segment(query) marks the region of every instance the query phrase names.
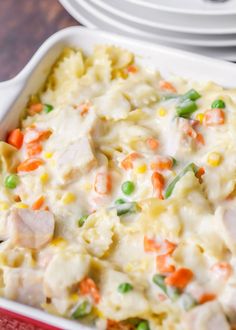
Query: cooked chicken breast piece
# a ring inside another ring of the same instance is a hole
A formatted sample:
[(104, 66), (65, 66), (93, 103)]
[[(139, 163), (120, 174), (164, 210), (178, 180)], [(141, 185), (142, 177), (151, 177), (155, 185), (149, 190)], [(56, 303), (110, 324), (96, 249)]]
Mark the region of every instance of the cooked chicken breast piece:
[(35, 211), (27, 209), (15, 209), (11, 211), (9, 219), (10, 231), (10, 238), (13, 243), (27, 248), (38, 249), (42, 247), (48, 243), (52, 239), (54, 231), (55, 223), (54, 217), (52, 213), (48, 211)]

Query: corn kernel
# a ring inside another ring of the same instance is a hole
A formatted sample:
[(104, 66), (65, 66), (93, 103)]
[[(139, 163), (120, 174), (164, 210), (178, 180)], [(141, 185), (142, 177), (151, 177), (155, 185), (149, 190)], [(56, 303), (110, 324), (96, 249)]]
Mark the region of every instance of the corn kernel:
[(79, 297), (80, 296), (76, 293), (74, 293), (70, 295), (70, 300), (71, 302), (75, 302), (76, 303), (78, 301)]
[(68, 204), (73, 203), (76, 199), (76, 197), (73, 193), (69, 192), (67, 193), (66, 193), (62, 200), (64, 204)]
[(198, 113), (196, 116), (196, 120), (197, 120), (202, 124), (203, 123), (204, 115), (203, 113)]
[(44, 173), (40, 176), (40, 180), (42, 184), (46, 184), (47, 183), (49, 179), (49, 175), (46, 173)]
[(60, 237), (56, 237), (58, 238), (54, 238), (51, 242), (50, 245), (55, 246), (64, 246), (68, 243), (67, 242), (64, 238)]
[(100, 319), (105, 319), (105, 317), (101, 310), (97, 309), (99, 308), (94, 307), (93, 310), (94, 314), (98, 316), (96, 317), (102, 318)]
[(164, 108), (159, 108), (157, 111), (157, 115), (161, 116), (162, 117), (166, 116), (167, 112), (168, 111)]
[(53, 154), (52, 152), (45, 152), (44, 155), (44, 157), (49, 159), (50, 158), (54, 155)]
[(141, 164), (143, 165), (140, 165), (135, 168), (135, 172), (138, 174), (143, 174), (147, 171), (147, 167), (146, 164)]
[(128, 77), (128, 73), (126, 72), (122, 69), (117, 69), (113, 71), (112, 77), (113, 79), (118, 78), (126, 79)]
[(0, 211), (8, 210), (10, 206), (9, 203), (2, 201), (0, 203)]
[(216, 152), (213, 152), (209, 154), (207, 160), (208, 165), (214, 167), (218, 166), (221, 162), (222, 158), (220, 154)]
[(15, 203), (15, 207), (23, 209), (28, 208), (28, 205), (24, 203), (20, 202), (16, 202), (18, 203)]

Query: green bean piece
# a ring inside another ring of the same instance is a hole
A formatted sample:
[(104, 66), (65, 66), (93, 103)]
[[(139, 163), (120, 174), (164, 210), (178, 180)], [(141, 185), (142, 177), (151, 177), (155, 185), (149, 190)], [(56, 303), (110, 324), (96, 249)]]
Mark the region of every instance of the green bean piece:
[(44, 112), (47, 113), (51, 112), (54, 108), (52, 105), (48, 104), (44, 104)]
[(167, 287), (165, 283), (165, 276), (159, 274), (155, 274), (152, 279), (155, 284), (158, 285), (167, 295)]
[(169, 286), (167, 286), (167, 294), (169, 298), (173, 301), (176, 301), (181, 295), (181, 293), (179, 289), (175, 287)]
[(166, 191), (165, 192), (165, 199), (169, 198), (171, 195), (177, 183), (188, 171), (193, 171), (195, 175), (196, 174), (199, 168), (193, 163), (191, 163), (187, 165), (174, 179), (167, 187)]
[(197, 106), (195, 102), (187, 99), (188, 100), (186, 100), (178, 105), (176, 109), (177, 113), (177, 114), (179, 117), (188, 118), (191, 114), (197, 110)]
[(120, 198), (116, 200), (115, 203), (117, 205), (118, 205), (126, 203), (124, 199)]
[(201, 95), (194, 89), (190, 89), (190, 90), (180, 97), (180, 101), (182, 102), (186, 100), (188, 100), (195, 101), (201, 97)]
[(189, 310), (197, 305), (197, 301), (189, 294), (187, 293), (183, 293), (185, 294), (182, 294), (181, 298), (181, 302), (183, 307), (186, 311), (190, 311)]
[(81, 227), (83, 226), (85, 222), (88, 217), (88, 215), (83, 215), (78, 221), (78, 226)]
[(123, 204), (117, 205), (116, 210), (117, 208), (117, 215), (120, 216), (126, 214), (135, 213), (139, 211), (138, 206), (136, 202), (128, 202)]
[(91, 312), (91, 306), (89, 302), (87, 301), (85, 301), (81, 303), (76, 309), (73, 313), (72, 316), (73, 319), (76, 319), (81, 318), (87, 315)]

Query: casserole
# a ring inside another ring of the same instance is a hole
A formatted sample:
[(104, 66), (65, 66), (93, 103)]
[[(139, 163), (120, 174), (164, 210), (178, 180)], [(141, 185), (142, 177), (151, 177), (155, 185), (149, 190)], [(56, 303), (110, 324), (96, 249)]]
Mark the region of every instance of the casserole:
[[(160, 70), (165, 77), (173, 73), (191, 79), (205, 81), (212, 80), (226, 87), (232, 87), (234, 83), (234, 72), (236, 69), (233, 64), (226, 63), (214, 60), (210, 60), (204, 57), (173, 50), (163, 47), (158, 47), (148, 43), (133, 41), (127, 38), (117, 37), (106, 33), (87, 30), (83, 28), (69, 28), (58, 33), (53, 36), (43, 45), (23, 71), (15, 78), (10, 81), (1, 84), (0, 96), (3, 101), (1, 104), (1, 123), (0, 127), (2, 140), (8, 131), (17, 126), (18, 116), (25, 105), (29, 96), (36, 93), (42, 85), (52, 65), (63, 49), (67, 46), (75, 46), (83, 49), (86, 53), (90, 53), (95, 44), (112, 44), (119, 45), (128, 49), (135, 53), (138, 59), (142, 64), (150, 66)], [(9, 310), (21, 313), (49, 324), (67, 329), (71, 329), (82, 328), (82, 326), (73, 322), (54, 317), (34, 309), (1, 299), (0, 306)]]

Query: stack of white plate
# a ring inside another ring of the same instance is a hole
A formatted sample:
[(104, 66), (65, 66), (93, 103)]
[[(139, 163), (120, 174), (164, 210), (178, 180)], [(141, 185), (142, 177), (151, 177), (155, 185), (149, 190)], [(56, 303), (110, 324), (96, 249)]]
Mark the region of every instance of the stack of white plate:
[(214, 0), (111, 0), (59, 0), (70, 14), (81, 23), (92, 28), (97, 28), (154, 42), (199, 53), (229, 60), (236, 61), (236, 0), (228, 0), (226, 1)]

